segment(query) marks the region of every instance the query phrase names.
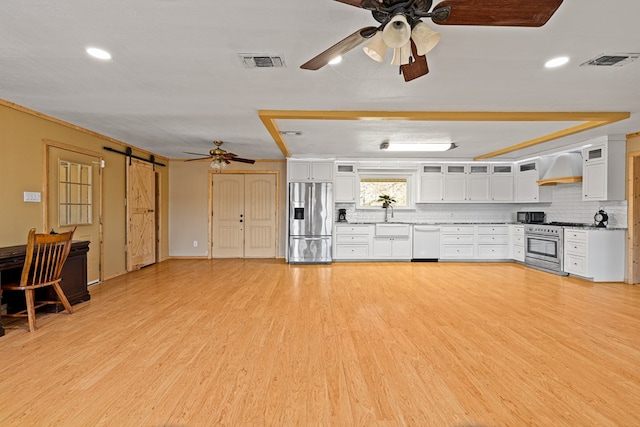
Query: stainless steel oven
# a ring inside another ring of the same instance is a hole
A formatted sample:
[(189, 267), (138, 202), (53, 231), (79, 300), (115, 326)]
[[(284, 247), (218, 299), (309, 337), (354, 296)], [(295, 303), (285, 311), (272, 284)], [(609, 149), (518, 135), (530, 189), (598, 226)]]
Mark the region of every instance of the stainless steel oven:
[(527, 224), (525, 227), (525, 265), (534, 268), (560, 275), (567, 275), (563, 270), (563, 227), (559, 226), (542, 224)]

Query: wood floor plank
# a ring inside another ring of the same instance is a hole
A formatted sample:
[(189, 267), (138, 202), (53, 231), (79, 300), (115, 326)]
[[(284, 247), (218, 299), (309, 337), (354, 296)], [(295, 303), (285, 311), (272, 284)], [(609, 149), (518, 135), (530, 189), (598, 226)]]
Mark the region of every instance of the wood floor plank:
[(555, 276), (509, 263), (343, 263), (309, 266), (288, 265), (280, 260), (229, 260), (169, 260), (91, 287), (92, 300), (75, 306), (74, 314), (38, 314), (39, 329), (31, 334), (22, 319), (11, 323), (0, 343), (0, 425), (90, 425), (94, 426), (225, 425), (243, 426), (284, 425), (459, 426), (463, 425), (600, 426), (640, 426), (640, 287), (617, 283), (594, 283), (576, 278)]

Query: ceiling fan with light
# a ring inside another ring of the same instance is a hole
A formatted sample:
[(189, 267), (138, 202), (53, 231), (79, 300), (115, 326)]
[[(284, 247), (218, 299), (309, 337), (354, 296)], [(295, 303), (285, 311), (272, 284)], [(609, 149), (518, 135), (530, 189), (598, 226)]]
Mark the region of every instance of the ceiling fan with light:
[(345, 54), (367, 40), (372, 39), (364, 48), (368, 56), (379, 62), (383, 61), (387, 49), (393, 49), (392, 65), (399, 65), (406, 82), (427, 74), (429, 71), (425, 55), (434, 48), (440, 39), (440, 34), (423, 22), (421, 18), (429, 18), (435, 23), (441, 25), (498, 26), (540, 27), (546, 23), (560, 6), (564, 0), (446, 0), (438, 4), (431, 10), (433, 0), (336, 0), (336, 1), (371, 11), (373, 17), (381, 25), (361, 28), (302, 65), (301, 69), (318, 70), (336, 58)]
[(216, 146), (216, 148), (210, 150), (208, 156), (200, 153), (184, 152), (188, 154), (203, 156), (203, 157), (185, 160), (187, 161), (191, 161), (207, 159), (212, 159), (211, 166), (212, 168), (222, 170), (232, 161), (251, 164), (255, 164), (255, 160), (242, 158), (238, 157), (236, 154), (228, 152), (220, 148), (224, 141), (212, 141)]

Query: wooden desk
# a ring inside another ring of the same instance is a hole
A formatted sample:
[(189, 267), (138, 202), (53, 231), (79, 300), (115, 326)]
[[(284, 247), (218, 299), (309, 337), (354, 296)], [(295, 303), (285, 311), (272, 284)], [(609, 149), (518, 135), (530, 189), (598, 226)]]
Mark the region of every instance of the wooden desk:
[[(87, 253), (89, 249), (89, 241), (74, 241), (62, 272), (61, 286), (71, 305), (84, 301), (88, 301), (90, 297), (87, 286)], [(26, 253), (26, 244), (0, 248), (0, 278), (1, 282), (10, 281), (19, 281)], [(12, 292), (13, 296), (3, 295), (2, 303), (7, 303), (10, 309), (14, 307), (21, 310), (24, 305), (24, 296), (17, 292)], [(51, 300), (57, 300), (57, 296), (51, 287), (41, 289), (41, 298)], [(64, 307), (60, 304), (47, 306), (49, 310), (55, 312), (61, 311)], [(0, 319), (0, 336), (4, 335), (4, 329)]]

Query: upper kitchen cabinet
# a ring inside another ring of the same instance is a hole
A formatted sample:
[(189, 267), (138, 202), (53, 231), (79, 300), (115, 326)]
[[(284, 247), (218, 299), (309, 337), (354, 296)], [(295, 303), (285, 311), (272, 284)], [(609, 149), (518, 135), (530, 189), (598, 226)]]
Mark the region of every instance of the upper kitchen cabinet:
[(308, 161), (288, 160), (288, 182), (305, 182), (309, 181), (316, 182), (333, 182), (333, 171), (334, 163), (331, 161)]
[(525, 162), (516, 164), (516, 202), (524, 203), (551, 202), (551, 189), (548, 187), (540, 187), (537, 182), (542, 174), (540, 170), (541, 165), (539, 160)]
[(611, 137), (604, 137), (594, 141), (592, 145), (583, 149), (583, 201), (592, 201), (625, 200), (625, 146), (624, 139), (615, 139)]
[(494, 202), (514, 202), (514, 190), (515, 186), (514, 179), (514, 164), (491, 164), (491, 200)]
[(419, 195), (417, 202), (420, 203), (425, 203), (442, 202), (444, 199), (444, 164), (423, 164), (421, 166)]
[(467, 185), (467, 200), (474, 202), (487, 202), (491, 200), (490, 165), (486, 164), (471, 164), (468, 166)]
[(445, 169), (444, 196), (444, 200), (448, 202), (457, 202), (466, 201), (467, 197), (467, 166), (463, 164), (446, 164)]
[(342, 163), (336, 162), (334, 185), (334, 200), (338, 203), (355, 203), (356, 199), (356, 191), (357, 187), (356, 182), (356, 167), (355, 163)]

